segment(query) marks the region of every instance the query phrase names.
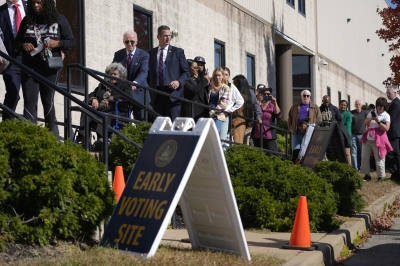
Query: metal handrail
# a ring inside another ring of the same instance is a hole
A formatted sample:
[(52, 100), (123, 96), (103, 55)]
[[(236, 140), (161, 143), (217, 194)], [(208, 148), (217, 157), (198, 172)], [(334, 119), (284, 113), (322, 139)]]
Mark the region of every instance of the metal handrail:
[[(233, 117), (239, 117), (251, 122), (258, 123), (258, 120), (246, 117), (236, 114), (215, 108), (211, 108), (210, 106), (183, 98), (176, 96), (170, 94), (165, 92), (145, 86), (112, 76), (96, 70), (84, 67), (79, 64), (71, 64), (67, 66), (70, 68), (77, 68), (88, 73), (92, 76), (94, 74), (108, 78), (114, 79), (119, 82), (135, 86), (143, 89), (147, 91), (162, 95), (178, 100), (182, 102), (191, 104), (192, 114), (194, 113), (194, 106), (198, 106), (202, 107), (206, 109), (214, 110), (219, 112), (223, 112), (230, 117), (229, 123), (230, 128), (232, 128), (232, 121)], [(289, 154), (289, 143), (291, 139), (291, 133), (289, 130), (283, 129), (273, 124), (260, 123), (260, 125), (267, 126), (275, 129), (285, 134), (285, 152), (287, 157)], [(134, 98), (129, 98), (130, 102), (138, 106), (143, 109), (146, 115), (146, 123), (147, 121), (147, 112), (149, 111), (154, 114), (152, 109), (148, 109), (145, 105), (146, 105), (146, 93), (144, 93), (144, 100), (145, 106), (132, 99)], [(96, 79), (109, 87), (109, 83), (105, 83), (107, 81), (97, 78)], [(263, 138), (260, 137), (261, 147), (263, 143)], [(264, 136), (262, 133), (263, 127), (261, 126), (261, 136)], [(236, 143), (232, 141), (232, 134), (231, 136), (230, 143)], [(86, 86), (84, 95), (87, 97), (86, 90)], [(226, 140), (225, 140), (221, 140), (225, 142), (230, 142)], [(116, 90), (119, 92), (121, 90)], [(272, 151), (267, 151), (272, 153)]]
[[(0, 56), (5, 58), (11, 63), (15, 65), (27, 73), (32, 76), (41, 83), (53, 89), (65, 97), (79, 105), (84, 108), (82, 110), (86, 111), (93, 114), (98, 117), (100, 117), (100, 120), (96, 120), (104, 125), (106, 125), (107, 118), (107, 114), (102, 112), (98, 111), (90, 106), (86, 103), (80, 100), (65, 90), (59, 87), (34, 71), (7, 54), (1, 51), (0, 52)], [(103, 136), (107, 136), (108, 130), (119, 135), (119, 133), (114, 132), (112, 127), (107, 127), (103, 126)], [(106, 166), (106, 170), (108, 171), (108, 152), (103, 152), (103, 161)], [(103, 151), (108, 151), (108, 142), (103, 140)], [(71, 127), (71, 124), (67, 125)], [(135, 146), (139, 144), (135, 144)], [(3, 109), (6, 110), (8, 109)]]
[[(71, 84), (71, 68), (77, 68), (96, 79), (101, 83), (110, 86), (122, 95), (126, 99), (135, 105), (145, 110), (146, 120), (149, 112), (157, 117), (159, 114), (146, 106), (147, 95), (144, 93), (144, 105), (137, 101), (130, 95), (95, 75), (99, 75), (108, 78), (112, 78), (124, 83), (145, 89), (145, 93), (147, 91), (152, 92), (173, 98), (181, 101), (182, 102), (190, 103), (193, 111), (195, 105), (225, 113), (230, 116), (230, 125), (232, 122), (232, 117), (240, 117), (253, 122), (258, 123), (257, 120), (231, 113), (211, 107), (207, 105), (195, 102), (163, 92), (125, 80), (120, 79), (115, 77), (83, 66), (79, 64), (69, 64), (67, 67), (67, 77), (68, 75), (67, 91), (57, 86), (8, 55), (0, 51), (0, 56), (2, 56), (18, 67), (22, 70), (35, 77), (40, 82), (52, 88), (64, 96), (66, 100), (65, 108), (66, 110), (66, 118), (64, 124), (65, 128), (65, 133), (64, 138), (70, 138), (72, 129), (72, 125), (70, 111), (71, 105), (71, 100), (85, 109), (90, 112), (101, 118), (103, 125), (106, 125), (106, 120), (108, 115), (94, 109), (85, 102), (81, 101), (72, 95)], [(278, 127), (272, 124), (266, 124), (262, 123), (261, 125), (265, 125), (276, 129), (285, 132), (286, 138), (286, 154), (288, 154), (288, 133), (290, 139), (290, 131)], [(104, 164), (108, 165), (108, 157), (106, 152), (103, 157)], [(107, 136), (108, 131), (108, 127), (103, 127), (103, 136)], [(107, 151), (107, 140), (103, 142), (103, 150)], [(86, 79), (85, 90), (85, 99), (87, 99), (87, 89), (88, 87)], [(87, 121), (85, 121), (85, 130), (89, 130), (88, 128)], [(9, 110), (4, 108), (5, 112)]]

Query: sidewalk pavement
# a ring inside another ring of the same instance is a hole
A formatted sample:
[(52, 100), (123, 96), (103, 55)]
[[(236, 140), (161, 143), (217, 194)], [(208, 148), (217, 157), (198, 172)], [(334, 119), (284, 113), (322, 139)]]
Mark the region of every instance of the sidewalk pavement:
[[(396, 197), (400, 196), (400, 187), (393, 189), (389, 194), (377, 200), (363, 212), (355, 215), (351, 221), (347, 221), (341, 225), (340, 229), (333, 231), (329, 234), (323, 233), (312, 233), (311, 236), (312, 243), (318, 247), (315, 251), (290, 250), (281, 248), (284, 245), (289, 243), (291, 233), (269, 233), (245, 232), (246, 239), (249, 247), (250, 254), (259, 254), (271, 256), (287, 261), (283, 266), (309, 266), (334, 265), (334, 260), (339, 256), (341, 251), (344, 246), (350, 246), (355, 238), (367, 229), (373, 219), (383, 211), (385, 204), (391, 204), (395, 201)], [(170, 229), (165, 232), (161, 244), (163, 244), (190, 248), (192, 244), (181, 242), (181, 239), (188, 238), (188, 233), (186, 229)]]

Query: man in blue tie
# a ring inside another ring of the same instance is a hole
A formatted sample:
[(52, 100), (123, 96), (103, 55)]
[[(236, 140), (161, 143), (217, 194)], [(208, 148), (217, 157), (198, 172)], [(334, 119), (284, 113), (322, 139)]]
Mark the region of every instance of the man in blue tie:
[[(167, 26), (163, 25), (158, 28), (157, 37), (159, 45), (149, 51), (150, 56), (148, 82), (150, 87), (177, 97), (184, 98), (184, 92), (183, 87), (190, 77), (190, 72), (183, 49), (169, 45), (172, 38), (170, 28)], [(154, 93), (151, 96), (152, 106), (156, 112), (163, 116), (169, 116), (173, 121), (175, 118), (180, 116), (181, 106), (181, 101), (170, 97)]]
[[(145, 51), (137, 47), (138, 40), (137, 39), (137, 35), (135, 31), (126, 31), (123, 35), (123, 41), (125, 48), (115, 52), (114, 57), (112, 62), (117, 62), (122, 64), (127, 70), (127, 79), (132, 82), (140, 85), (148, 87), (147, 80), (149, 60), (149, 54)], [(149, 92), (142, 88), (137, 86), (131, 86), (132, 90), (132, 95), (135, 100), (145, 105), (144, 98), (146, 96), (146, 104), (150, 104), (150, 96)], [(134, 119), (139, 120), (144, 120), (144, 111), (137, 106), (133, 106), (133, 113)]]

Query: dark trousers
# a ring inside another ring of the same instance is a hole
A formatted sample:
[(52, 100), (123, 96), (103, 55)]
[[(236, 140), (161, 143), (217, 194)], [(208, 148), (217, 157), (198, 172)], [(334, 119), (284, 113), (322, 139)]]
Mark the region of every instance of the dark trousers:
[(265, 149), (272, 151), (278, 151), (275, 139), (263, 139), (263, 147), (261, 147), (261, 142), (260, 138), (253, 138), (254, 147), (257, 147)]
[[(5, 84), (6, 92), (3, 104), (14, 111), (15, 111), (19, 100), (20, 99), (19, 94), (20, 87), (21, 83), (21, 79), (20, 70), (16, 65), (10, 64), (10, 66), (2, 73), (3, 75), (3, 79)], [(3, 111), (2, 119), (4, 120), (13, 118), (12, 117), (12, 116), (5, 111)], [(16, 59), (20, 62), (22, 61), (22, 57), (17, 55)]]
[[(54, 104), (54, 95), (55, 91), (51, 88), (41, 83), (30, 75), (22, 71), (21, 76), (21, 80), (23, 93), (24, 103), (24, 117), (34, 123), (38, 122), (37, 121), (37, 110), (39, 91), (43, 107), (44, 113), (44, 117), (46, 125), (52, 132), (55, 132), (55, 122), (56, 120)], [(56, 83), (60, 71), (56, 70), (48, 70), (41, 66), (30, 68), (41, 75), (52, 83)]]
[(171, 118), (172, 122), (174, 121), (176, 117), (180, 117), (181, 109), (181, 103), (182, 102), (178, 101), (171, 102), (170, 98), (167, 96), (161, 95), (157, 95), (153, 105), (154, 110), (162, 116), (167, 116)]
[(389, 140), (391, 145), (393, 149), (393, 151), (387, 154), (387, 161), (391, 174), (392, 172), (392, 177), (395, 178), (400, 179), (400, 138), (392, 138), (390, 139)]

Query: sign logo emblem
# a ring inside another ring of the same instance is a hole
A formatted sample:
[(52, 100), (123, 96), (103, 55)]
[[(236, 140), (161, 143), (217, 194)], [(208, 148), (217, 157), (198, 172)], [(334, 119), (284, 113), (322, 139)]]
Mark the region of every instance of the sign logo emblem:
[(171, 139), (162, 144), (157, 151), (155, 157), (155, 163), (157, 167), (161, 168), (167, 165), (172, 161), (176, 154), (177, 150), (177, 143), (175, 140)]
[(324, 133), (320, 132), (317, 137), (316, 142), (318, 145), (323, 139), (323, 134)]

